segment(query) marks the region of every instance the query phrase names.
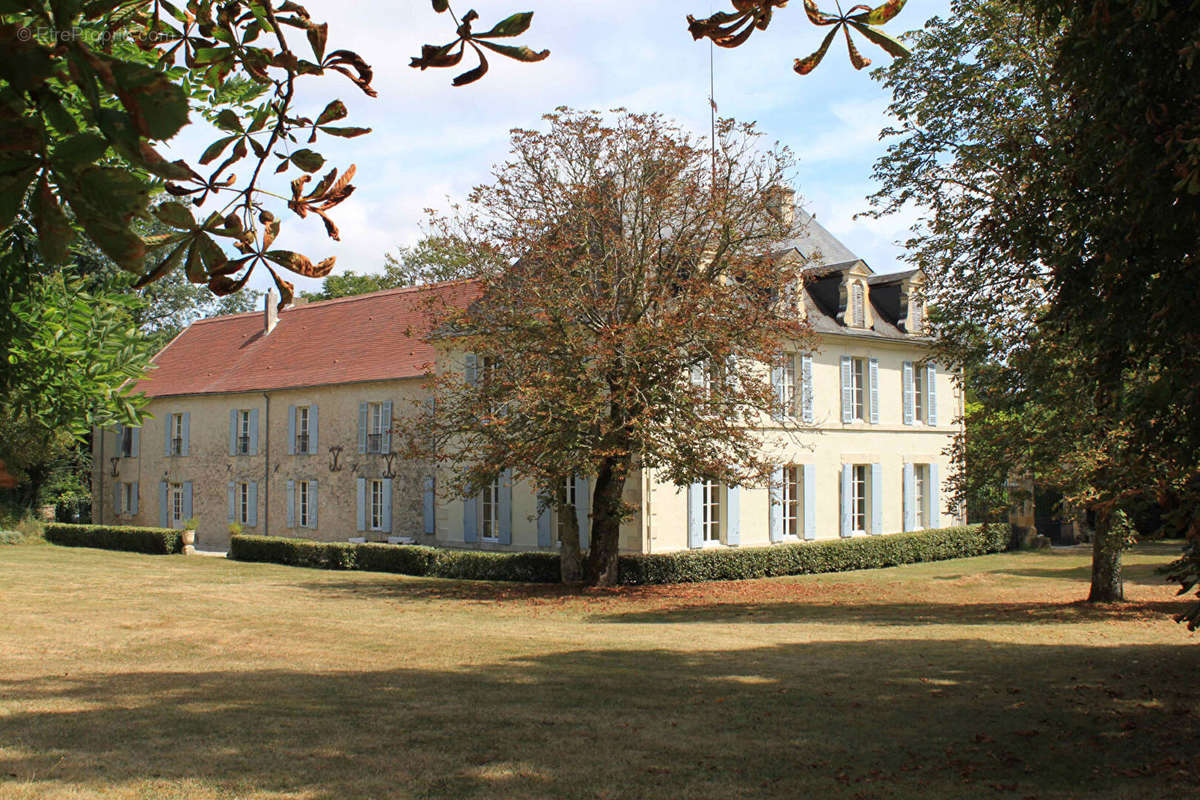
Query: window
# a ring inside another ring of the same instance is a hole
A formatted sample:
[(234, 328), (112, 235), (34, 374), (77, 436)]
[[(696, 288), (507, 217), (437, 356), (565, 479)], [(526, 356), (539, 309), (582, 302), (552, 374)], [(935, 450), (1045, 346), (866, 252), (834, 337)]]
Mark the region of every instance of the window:
[[(383, 480), (373, 478), (370, 482), (370, 529), (377, 531), (384, 529), (385, 521), (385, 484)], [(301, 484), (307, 492), (307, 481)]]
[(135, 484), (127, 482), (120, 484), (119, 497), (120, 507), (113, 510), (119, 514), (133, 515), (136, 502)]
[(702, 484), (702, 542), (707, 543), (721, 542), (721, 497), (722, 487), (720, 483), (712, 480), (705, 480)]
[(868, 465), (854, 465), (852, 469), (851, 524), (852, 533), (867, 533), (868, 493)]
[(296, 408), (296, 430), (295, 453), (305, 454), (309, 452), (310, 410), (309, 406), (301, 406)]
[(926, 370), (922, 367), (917, 366), (913, 370), (914, 421), (918, 423), (923, 422), (926, 418)]
[(241, 455), (246, 455), (250, 453), (251, 435), (251, 414), (249, 410), (239, 410), (237, 413), (237, 453)]
[[(564, 483), (566, 501), (571, 507), (575, 507), (577, 502), (576, 483), (573, 478), (567, 477)], [(557, 525), (558, 540), (562, 541), (565, 528), (567, 514), (565, 513), (565, 509), (560, 509), (558, 514)]]
[(909, 333), (915, 334), (919, 334), (923, 333), (923, 304), (921, 300), (917, 299), (911, 299), (909, 304), (908, 319), (906, 326)]
[(853, 417), (855, 421), (862, 421), (866, 419), (866, 359), (860, 358), (851, 358), (851, 387)]
[(132, 457), (133, 449), (133, 439), (135, 429), (127, 426), (121, 426), (118, 445), (120, 457)]
[(184, 514), (183, 489), (182, 484), (175, 483), (170, 485), (170, 515), (171, 527), (176, 528), (183, 528)]
[(783, 415), (787, 417), (797, 417), (797, 382), (796, 359), (795, 354), (787, 353), (783, 359), (779, 392)]
[(305, 480), (297, 483), (297, 519), (299, 527), (310, 528), (310, 505), (309, 482)]
[(786, 536), (799, 538), (801, 530), (801, 525), (800, 521), (802, 513), (801, 498), (801, 467), (797, 465), (791, 465), (783, 468), (783, 484), (781, 488), (782, 506), (782, 534)]
[(856, 327), (865, 327), (865, 295), (863, 286), (859, 281), (852, 284), (851, 292), (852, 298), (852, 325)]
[(369, 403), (368, 411), (367, 453), (382, 453), (386, 431), (390, 428), (390, 419), (384, 420), (384, 403)]
[(248, 525), (251, 519), (250, 496), (250, 490), (249, 483), (242, 482), (237, 485), (237, 521), (243, 525)]
[(929, 468), (928, 464), (914, 464), (913, 469), (912, 501), (914, 505), (914, 516), (918, 529), (928, 529), (929, 525), (929, 519), (926, 507), (926, 493), (928, 485)]
[(184, 434), (184, 415), (180, 413), (170, 415), (171, 443), (171, 455), (178, 456), (183, 454)]
[(484, 488), (481, 497), (480, 507), (481, 513), (481, 535), (483, 539), (499, 541), (499, 508), (500, 482), (498, 478)]

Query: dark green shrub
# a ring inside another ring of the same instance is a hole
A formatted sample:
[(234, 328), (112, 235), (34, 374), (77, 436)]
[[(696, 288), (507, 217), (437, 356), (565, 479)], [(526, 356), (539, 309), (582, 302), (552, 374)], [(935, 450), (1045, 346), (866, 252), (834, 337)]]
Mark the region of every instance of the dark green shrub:
[(421, 546), (372, 543), (326, 543), (300, 539), (236, 535), (231, 537), (229, 557), (237, 560), (267, 562), (327, 569), (352, 569), (445, 578), (498, 581), (533, 582), (557, 582), (560, 576), (559, 557), (556, 553), (503, 553), (445, 549)]
[(105, 525), (46, 523), (44, 532), (45, 540), (63, 546), (87, 547), (153, 554), (171, 554), (182, 552), (181, 532), (172, 529)]
[(639, 585), (719, 580), (737, 580), (789, 575), (837, 572), (980, 555), (1009, 549), (1010, 526), (993, 524), (965, 526), (918, 532), (790, 544), (767, 547), (694, 550), (660, 554), (621, 556), (619, 566), (619, 583)]

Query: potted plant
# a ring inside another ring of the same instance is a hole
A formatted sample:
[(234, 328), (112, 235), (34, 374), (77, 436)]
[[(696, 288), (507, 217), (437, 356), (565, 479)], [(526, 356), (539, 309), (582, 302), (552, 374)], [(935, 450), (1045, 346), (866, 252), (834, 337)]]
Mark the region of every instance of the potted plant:
[(181, 536), (184, 554), (192, 554), (195, 550), (195, 537), (197, 525), (197, 519), (193, 517), (184, 521)]

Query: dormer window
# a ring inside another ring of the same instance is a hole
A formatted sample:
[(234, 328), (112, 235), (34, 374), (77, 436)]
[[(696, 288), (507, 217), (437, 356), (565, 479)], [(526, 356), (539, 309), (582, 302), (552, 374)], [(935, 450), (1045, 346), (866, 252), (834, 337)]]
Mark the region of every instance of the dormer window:
[(924, 325), (923, 320), (923, 301), (914, 298), (910, 300), (906, 325), (908, 332), (914, 334), (922, 334)]
[(862, 282), (854, 282), (851, 287), (852, 326), (857, 327), (865, 327), (865, 292)]

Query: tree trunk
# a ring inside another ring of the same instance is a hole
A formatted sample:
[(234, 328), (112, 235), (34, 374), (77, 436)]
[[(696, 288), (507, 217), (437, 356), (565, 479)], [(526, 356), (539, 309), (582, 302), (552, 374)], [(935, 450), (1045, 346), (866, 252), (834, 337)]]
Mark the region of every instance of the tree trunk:
[(1093, 539), (1093, 555), (1091, 587), (1088, 602), (1117, 602), (1124, 601), (1122, 565), (1122, 552), (1124, 548), (1123, 531), (1114, 528), (1111, 512), (1102, 511), (1098, 513)]
[(596, 479), (592, 505), (592, 519), (590, 545), (585, 567), (585, 580), (590, 586), (611, 586), (617, 584), (620, 524), (622, 520), (622, 495), (630, 464), (630, 455), (606, 457), (601, 463)]
[(558, 515), (562, 523), (560, 560), (561, 580), (565, 585), (582, 583), (583, 576), (578, 521), (575, 505), (566, 502), (565, 480), (558, 481), (557, 502)]

